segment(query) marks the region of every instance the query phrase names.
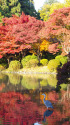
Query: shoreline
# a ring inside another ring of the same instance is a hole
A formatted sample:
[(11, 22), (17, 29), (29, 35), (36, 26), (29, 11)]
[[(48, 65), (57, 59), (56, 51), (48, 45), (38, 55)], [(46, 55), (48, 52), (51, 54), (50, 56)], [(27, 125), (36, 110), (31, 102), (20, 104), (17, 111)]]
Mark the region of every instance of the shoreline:
[(0, 72), (1, 73), (7, 73), (20, 74), (32, 74), (30, 75), (35, 74), (57, 74), (57, 72), (53, 71), (54, 72), (50, 72), (48, 68), (46, 67), (48, 66), (42, 66), (44, 67), (40, 67), (30, 68), (24, 68), (17, 71), (13, 71), (8, 69), (1, 71)]

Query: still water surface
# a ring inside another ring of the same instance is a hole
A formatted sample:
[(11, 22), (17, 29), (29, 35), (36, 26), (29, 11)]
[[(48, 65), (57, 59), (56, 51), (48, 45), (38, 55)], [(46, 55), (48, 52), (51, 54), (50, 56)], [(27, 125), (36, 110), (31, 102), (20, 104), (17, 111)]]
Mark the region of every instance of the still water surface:
[[(63, 84), (61, 85), (61, 89), (58, 93), (56, 90), (56, 88), (57, 82), (56, 75), (51, 74), (53, 75), (47, 74), (49, 75), (43, 74), (31, 75), (27, 75), (9, 74), (0, 74), (0, 125), (69, 125), (70, 119), (70, 85), (68, 84)], [(47, 110), (46, 106), (45, 106), (43, 101), (43, 97), (42, 93), (45, 93), (46, 95), (46, 100), (50, 100), (52, 103), (54, 108), (52, 112), (52, 110)]]

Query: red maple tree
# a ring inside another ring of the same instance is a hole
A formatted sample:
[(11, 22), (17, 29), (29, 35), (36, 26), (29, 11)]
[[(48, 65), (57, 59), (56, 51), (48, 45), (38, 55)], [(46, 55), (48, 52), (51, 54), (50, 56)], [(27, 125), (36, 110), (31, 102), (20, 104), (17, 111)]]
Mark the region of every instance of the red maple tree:
[(17, 53), (22, 52), (26, 49), (30, 49), (31, 48), (31, 44), (36, 43), (34, 42), (38, 42), (39, 36), (38, 37), (38, 33), (42, 28), (43, 26), (44, 28), (44, 22), (33, 17), (25, 15), (23, 12), (22, 15), (19, 17), (18, 17), (14, 15), (12, 16), (14, 17), (7, 18), (7, 17), (3, 19), (3, 23), (0, 26), (0, 34), (1, 32), (0, 38), (1, 36), (0, 45), (0, 58), (5, 55), (8, 54), (13, 54)]
[(61, 47), (62, 45), (62, 52), (68, 54), (70, 50), (70, 7), (66, 7), (66, 9), (64, 6), (64, 8), (56, 10), (54, 12), (51, 16), (50, 14), (50, 19), (46, 22), (45, 23), (45, 28), (43, 28), (40, 32), (41, 37), (44, 37), (48, 39), (53, 38), (57, 38), (60, 42)]

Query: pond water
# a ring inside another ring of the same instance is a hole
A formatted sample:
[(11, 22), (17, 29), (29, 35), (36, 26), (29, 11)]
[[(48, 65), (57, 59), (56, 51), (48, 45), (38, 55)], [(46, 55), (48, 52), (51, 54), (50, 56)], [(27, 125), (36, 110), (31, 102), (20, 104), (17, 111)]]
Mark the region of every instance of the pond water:
[[(10, 74), (0, 74), (0, 125), (69, 125), (70, 123), (70, 85), (68, 84), (62, 84), (61, 87), (60, 91), (56, 91), (57, 80), (55, 74), (47, 74), (49, 75), (43, 74), (21, 75), (15, 74), (8, 73)], [(42, 94), (44, 93), (46, 96), (46, 100), (52, 101), (51, 102), (54, 108), (53, 110), (51, 109), (47, 109), (47, 108), (44, 104), (43, 100), (44, 96)]]

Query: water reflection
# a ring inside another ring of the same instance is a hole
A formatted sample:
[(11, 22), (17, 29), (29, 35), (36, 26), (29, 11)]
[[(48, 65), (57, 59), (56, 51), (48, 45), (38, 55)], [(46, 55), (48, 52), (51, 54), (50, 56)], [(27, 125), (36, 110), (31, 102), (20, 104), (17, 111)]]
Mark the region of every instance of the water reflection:
[[(38, 123), (44, 125), (46, 124), (51, 125), (64, 125), (68, 124), (69, 125), (70, 107), (70, 85), (67, 85), (63, 84), (62, 88), (58, 94), (55, 90), (55, 84), (56, 83), (57, 85), (57, 81), (57, 80), (55, 74), (54, 76), (40, 75), (39, 76), (37, 75), (32, 76), (28, 75), (29, 76), (25, 75), (7, 74), (1, 74), (0, 77), (0, 124), (3, 125), (33, 125), (34, 123)], [(54, 107), (54, 110), (52, 111), (46, 110), (46, 108), (43, 102), (43, 98), (42, 93), (45, 93), (46, 95), (46, 100), (47, 100), (51, 101)], [(47, 80), (49, 79), (53, 79), (51, 80)], [(54, 82), (54, 80), (56, 81)], [(45, 80), (45, 84), (44, 82)], [(46, 122), (43, 122), (44, 121)]]
[(29, 75), (21, 75), (8, 73), (6, 75), (4, 74), (0, 74), (0, 83), (1, 91), (5, 92), (6, 91), (10, 91), (8, 90), (13, 91), (17, 89), (19, 90), (22, 89), (26, 89), (30, 90), (33, 89), (31, 90), (39, 89), (40, 90), (43, 86), (43, 89), (47, 89), (50, 90), (56, 88), (57, 82), (56, 76), (54, 75), (40, 75), (42, 74), (38, 75), (31, 75), (33, 76)]
[(46, 110), (44, 113), (43, 118), (44, 116), (44, 122), (46, 122), (46, 117), (50, 116), (53, 112), (52, 110)]

